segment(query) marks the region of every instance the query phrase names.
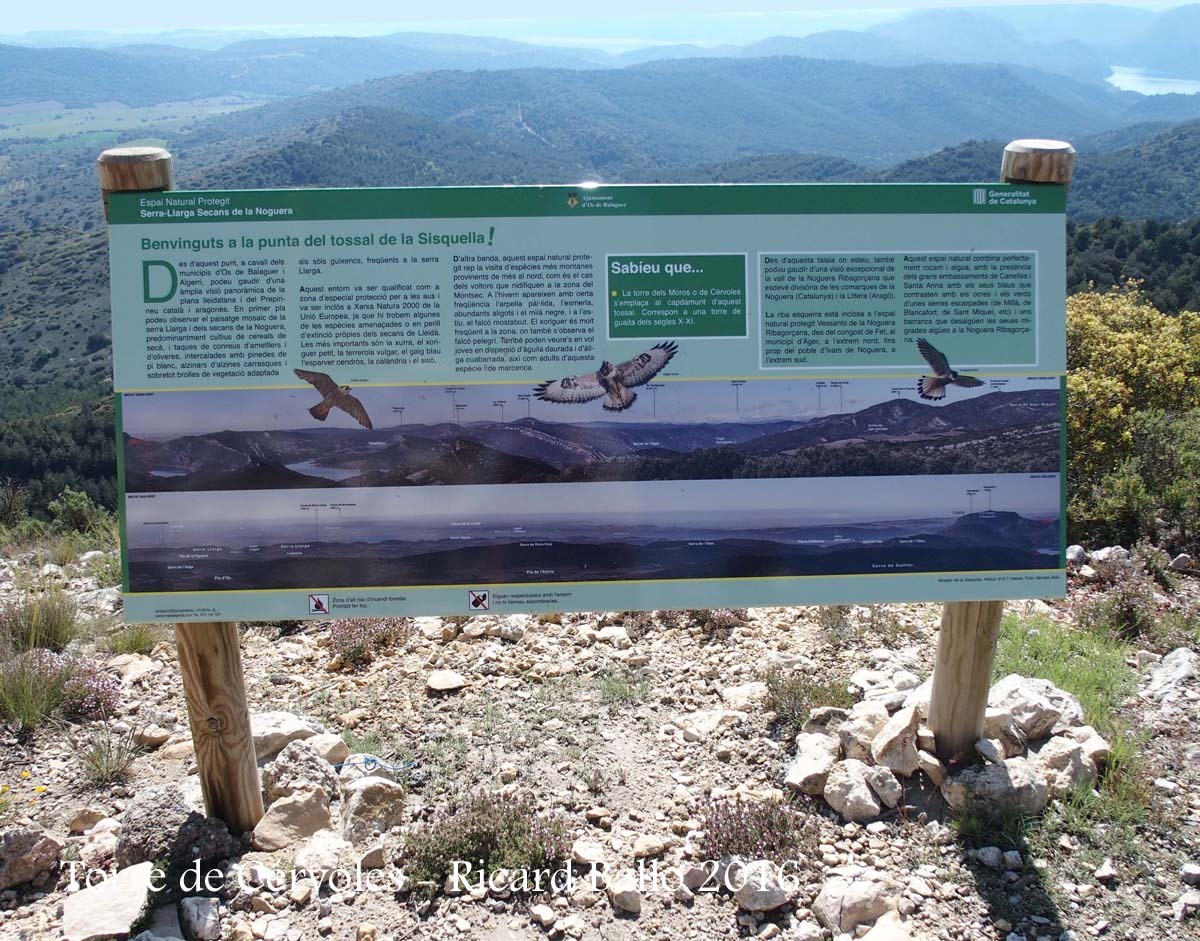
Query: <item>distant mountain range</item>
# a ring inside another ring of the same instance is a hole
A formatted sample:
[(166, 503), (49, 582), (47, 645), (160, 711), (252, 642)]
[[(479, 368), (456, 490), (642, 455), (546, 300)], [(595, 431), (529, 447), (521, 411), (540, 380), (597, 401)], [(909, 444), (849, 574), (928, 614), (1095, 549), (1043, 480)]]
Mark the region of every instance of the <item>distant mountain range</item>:
[[(1068, 211), (1072, 221), (1087, 222), (1114, 215), (1135, 219), (1181, 220), (1200, 214), (1200, 188), (1196, 184), (1194, 168), (1200, 164), (1200, 119), (1177, 124), (1153, 120), (1074, 140), (1079, 155), (1069, 194)], [(983, 182), (995, 175), (1005, 140), (969, 140), (878, 172), (847, 159), (810, 154), (776, 154), (742, 158), (655, 176), (661, 182), (673, 177), (696, 182), (919, 182)]]
[(489, 70), (530, 68), (609, 69), (653, 61), (784, 56), (860, 62), (890, 66), (935, 63), (1001, 64), (1096, 83), (1105, 81), (1111, 65), (1133, 66), (1182, 77), (1200, 77), (1200, 5), (1187, 5), (1159, 12), (1094, 4), (922, 10), (861, 30), (832, 30), (801, 36), (778, 35), (743, 45), (666, 44), (614, 54), (586, 45), (545, 45), (492, 37), (409, 32), (371, 37), (281, 37), (245, 32), (135, 34), (124, 41), (69, 31), (42, 37), (8, 37), (0, 52), (0, 105), (56, 100), (66, 107), (84, 107), (111, 100), (133, 105), (235, 94), (269, 97), (298, 95), (395, 75), (448, 69)]
[(422, 72), (287, 100), (212, 121), (182, 143), (197, 145), (221, 142), (227, 160), (231, 140), (248, 153), (247, 142), (314, 127), (366, 107), (375, 121), (386, 114), (437, 121), (508, 145), (524, 144), (556, 160), (572, 159), (603, 180), (642, 180), (646, 169), (692, 166), (757, 154), (812, 151), (880, 167), (970, 138), (995, 139), (1035, 135), (1077, 138), (1151, 120), (1200, 119), (1200, 96), (1165, 96), (1162, 102), (1107, 87), (1000, 65), (930, 63), (889, 67), (857, 62), (780, 57), (751, 59), (708, 58), (661, 61), (615, 70), (528, 69), (493, 72)]
[[(1197, 74), (1197, 5), (1156, 13), (1132, 8), (1068, 4), (926, 11), (864, 30), (773, 37), (747, 44), (657, 46), (618, 55), (581, 47), (550, 47), (496, 38), (414, 33), (360, 39), (341, 37), (296, 38), (213, 31), (135, 37), (137, 44), (88, 48), (45, 44), (88, 41), (72, 33), (30, 38), (31, 45), (0, 45), (0, 152), (0, 383), (51, 409), (105, 393), (111, 368), (107, 252), (94, 166), (98, 150), (132, 141), (166, 143), (175, 155), (179, 188), (456, 185), (561, 182), (713, 182), (994, 181), (1004, 141), (1027, 136), (1067, 137), (1080, 151), (1067, 209), (1074, 222), (1113, 215), (1174, 222), (1200, 213), (1194, 168), (1200, 165), (1200, 95), (1143, 96), (1116, 90), (1102, 80), (1097, 62)], [(189, 101), (213, 94), (260, 106), (203, 120), (176, 118), (167, 106), (135, 125), (102, 123), (132, 105)], [(99, 105), (79, 112), (61, 136), (55, 127), (18, 137), (21, 114), (58, 105)]]
[[(999, 391), (939, 407), (905, 399), (884, 401), (855, 412), (799, 421), (696, 423), (559, 423), (526, 418), (511, 422), (446, 423), (371, 430), (331, 428), (298, 430), (230, 431), (160, 440), (124, 435), (126, 486), (131, 491), (175, 491), (522, 483), (586, 479), (722, 478), (732, 476), (814, 476), (805, 461), (815, 452), (834, 452), (834, 461), (855, 457), (846, 474), (1053, 471), (1058, 469), (1059, 396), (1056, 390)], [(963, 443), (988, 462), (989, 442), (1003, 437), (1010, 461), (1016, 440), (1023, 440), (1020, 459), (1026, 466), (963, 467)], [(764, 459), (782, 459), (794, 465), (768, 466), (761, 474), (749, 471)], [(911, 465), (920, 449), (933, 450), (936, 462)], [(903, 462), (899, 471), (890, 463), (881, 469), (876, 458), (889, 454)], [(853, 447), (868, 448), (872, 459), (865, 462)]]

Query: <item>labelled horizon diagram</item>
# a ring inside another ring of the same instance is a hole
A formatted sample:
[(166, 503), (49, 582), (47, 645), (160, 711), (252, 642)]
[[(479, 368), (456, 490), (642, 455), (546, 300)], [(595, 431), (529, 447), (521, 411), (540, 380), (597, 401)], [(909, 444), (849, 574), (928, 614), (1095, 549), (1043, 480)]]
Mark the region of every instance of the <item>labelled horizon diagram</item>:
[(693, 481), (513, 486), (498, 507), (493, 487), (446, 487), (435, 502), (408, 488), (367, 488), (355, 490), (140, 495), (127, 503), (126, 523), (130, 548), (130, 589), (135, 592), (364, 587), (741, 578), (1058, 569), (1061, 560), (1060, 477), (1056, 474), (931, 477), (927, 478)]
[(130, 394), (122, 397), (124, 472), (128, 492), (299, 489), (747, 477), (891, 476), (910, 474), (1059, 472), (1062, 400), (1060, 378), (994, 376), (978, 389), (955, 389), (937, 404), (920, 401), (915, 379), (710, 379), (649, 383), (628, 412), (606, 413), (593, 402), (582, 405), (538, 402), (531, 386), (509, 384), (361, 387), (354, 390), (376, 424), (368, 430), (335, 409), (325, 423), (311, 418), (312, 392), (298, 389), (258, 389)]

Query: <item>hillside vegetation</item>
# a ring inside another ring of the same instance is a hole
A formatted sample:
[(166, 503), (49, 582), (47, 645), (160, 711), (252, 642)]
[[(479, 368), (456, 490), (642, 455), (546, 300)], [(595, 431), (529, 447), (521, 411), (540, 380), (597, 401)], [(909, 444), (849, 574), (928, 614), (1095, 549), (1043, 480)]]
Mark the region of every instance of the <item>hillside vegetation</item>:
[[(1200, 307), (1200, 192), (1189, 175), (1200, 159), (1200, 99), (1178, 95), (1150, 99), (1028, 68), (906, 60), (902, 65), (763, 55), (791, 50), (782, 40), (742, 53), (700, 58), (663, 58), (626, 68), (497, 68), (530, 50), (479, 40), (471, 54), (488, 58), (490, 71), (437, 71), (403, 74), (287, 99), (187, 125), (145, 126), (143, 137), (166, 142), (175, 154), (180, 188), (493, 184), (581, 180), (710, 182), (987, 181), (995, 178), (1004, 139), (1035, 134), (1075, 137), (1080, 157), (1069, 201), (1068, 290), (1088, 294), (1139, 278), (1141, 299), (1168, 317)], [(95, 404), (107, 391), (111, 346), (106, 252), (93, 166), (97, 150), (130, 140), (128, 132), (98, 128), (72, 137), (0, 141), (0, 379), (11, 394), (0, 427), (7, 449), (3, 473), (28, 481), (30, 505), (39, 513), (67, 483), (106, 503), (114, 494), (109, 412)], [(790, 457), (786, 467), (746, 453), (705, 457), (736, 462), (748, 474), (852, 472), (885, 456), (854, 446), (833, 457)], [(169, 55), (162, 50), (4, 50), (0, 61), (70, 72), (69, 60), (99, 69), (105, 54), (156, 62)], [(1126, 450), (1073, 477), (1075, 518), (1093, 526), (1097, 502), (1110, 499), (1106, 475), (1133, 454)], [(175, 49), (179, 80), (208, 81), (202, 63), (239, 56), (268, 58), (286, 47), (275, 41), (256, 41), (209, 53)], [(329, 54), (349, 59), (356, 45), (296, 40), (287, 47), (288, 64), (270, 75), (299, 81), (294, 65)], [(649, 460), (629, 474), (671, 476), (693, 473), (686, 459)], [(946, 455), (914, 445), (902, 457), (911, 466), (942, 467)], [(109, 94), (127, 75), (118, 70), (69, 94)], [(464, 46), (425, 36), (417, 45), (432, 57)], [(33, 72), (14, 69), (8, 82), (35, 81)], [(1130, 414), (1165, 405), (1135, 402)], [(1006, 456), (988, 443), (987, 460)]]
[(1138, 280), (1141, 291), (1158, 310), (1170, 313), (1186, 310), (1200, 310), (1200, 216), (1177, 224), (1166, 224), (1153, 220), (1132, 221), (1113, 217), (1102, 219), (1093, 224), (1068, 223), (1068, 250), (1067, 283), (1069, 292), (1087, 291), (1092, 285), (1102, 290), (1122, 284), (1127, 279)]
[[(1200, 187), (1196, 186), (1195, 167), (1200, 165), (1200, 120), (1174, 125), (1148, 123), (1115, 132), (1083, 138), (1075, 143), (1079, 156), (1067, 208), (1072, 221), (1091, 222), (1107, 216), (1177, 222), (1200, 214)], [(861, 180), (883, 182), (976, 182), (995, 178), (1005, 141), (998, 139), (972, 140), (901, 162), (880, 172), (807, 154), (784, 154), (722, 162), (702, 168), (704, 178), (717, 182), (760, 182)]]
[[(820, 141), (820, 152), (881, 166), (971, 137), (989, 139), (1037, 135), (1078, 137), (1146, 121), (1144, 97), (1014, 69), (1002, 66), (929, 64), (889, 67), (840, 61), (777, 57), (756, 59), (691, 59), (655, 62), (617, 70), (530, 69), (493, 72), (438, 72), (402, 75), (273, 104), (208, 124), (196, 142), (257, 137), (364, 106), (380, 107), (437, 120), (507, 140), (540, 141), (547, 149), (582, 156), (595, 174), (632, 180), (646, 166), (687, 166), (759, 153), (813, 150), (813, 141)], [(1174, 121), (1200, 118), (1200, 101), (1181, 98)]]
[(1068, 508), (1074, 538), (1131, 544), (1143, 536), (1176, 550), (1196, 549), (1200, 530), (1200, 490), (1195, 486), (1200, 472), (1200, 313), (1164, 314), (1133, 290), (1075, 295), (1068, 302)]

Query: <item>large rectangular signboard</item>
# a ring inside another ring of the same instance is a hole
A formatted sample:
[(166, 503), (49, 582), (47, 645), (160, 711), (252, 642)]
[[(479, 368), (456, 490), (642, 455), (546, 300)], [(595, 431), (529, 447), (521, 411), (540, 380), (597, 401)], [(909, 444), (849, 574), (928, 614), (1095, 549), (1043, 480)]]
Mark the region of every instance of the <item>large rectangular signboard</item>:
[(137, 193), (109, 197), (115, 361), (127, 620), (214, 620), (1037, 597), (1063, 593), (1064, 193), (1061, 187), (995, 185), (757, 186), (625, 186)]

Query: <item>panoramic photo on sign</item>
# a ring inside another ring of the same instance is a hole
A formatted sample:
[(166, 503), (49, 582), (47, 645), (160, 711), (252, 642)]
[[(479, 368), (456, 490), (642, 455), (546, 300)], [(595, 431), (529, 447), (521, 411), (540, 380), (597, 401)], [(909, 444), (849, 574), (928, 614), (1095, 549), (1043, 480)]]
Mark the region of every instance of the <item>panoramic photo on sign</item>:
[(178, 621), (1049, 597), (1065, 591), (1063, 514), (1065, 326), (1064, 189), (1060, 187), (959, 184), (531, 187), (139, 193), (110, 195), (111, 276), (127, 620)]

